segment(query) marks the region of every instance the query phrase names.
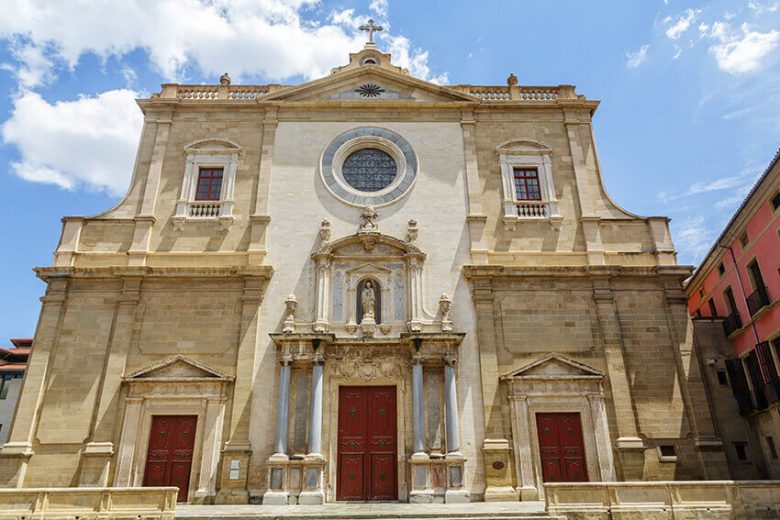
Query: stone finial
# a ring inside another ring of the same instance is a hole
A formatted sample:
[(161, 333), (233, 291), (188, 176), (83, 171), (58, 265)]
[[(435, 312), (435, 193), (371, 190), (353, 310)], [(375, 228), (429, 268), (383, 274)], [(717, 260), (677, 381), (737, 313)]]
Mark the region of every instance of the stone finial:
[(362, 223), (360, 227), (360, 231), (375, 231), (379, 228), (375, 221), (378, 219), (378, 214), (373, 206), (367, 206), (362, 210), (361, 215)]
[(408, 221), (407, 234), (406, 238), (407, 242), (412, 243), (416, 241), (418, 237), (418, 225), (417, 220), (411, 219)]
[(220, 76), (219, 81), (221, 85), (225, 86), (229, 86), (231, 83), (231, 79), (228, 73), (226, 72)]
[(507, 85), (510, 86), (516, 86), (518, 83), (518, 79), (516, 75), (512, 73), (511, 72), (507, 79)]
[(323, 242), (328, 242), (331, 237), (331, 222), (327, 219), (323, 219), (320, 226), (319, 235)]
[(283, 328), (283, 333), (288, 334), (292, 334), (295, 330), (295, 321), (294, 314), (297, 304), (297, 299), (294, 294), (290, 294), (285, 300), (286, 310), (286, 315)]
[(453, 332), (453, 323), (450, 317), (450, 312), (452, 300), (446, 293), (442, 293), (439, 299), (439, 309), (441, 313), (441, 318), (442, 332)]

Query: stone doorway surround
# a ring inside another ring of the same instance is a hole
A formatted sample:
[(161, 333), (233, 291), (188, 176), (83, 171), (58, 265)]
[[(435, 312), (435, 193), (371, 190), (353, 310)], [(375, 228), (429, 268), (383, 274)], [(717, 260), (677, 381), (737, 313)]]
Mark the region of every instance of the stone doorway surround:
[(507, 386), (510, 409), (514, 457), (518, 486), (517, 491), (521, 500), (544, 500), (544, 491), (541, 460), (535, 414), (560, 412), (579, 413), (581, 422), (588, 480), (607, 482), (615, 480), (615, 471), (602, 385), (604, 375), (598, 371), (558, 353), (551, 353), (500, 378)]
[(197, 415), (197, 423), (187, 503), (210, 503), (216, 495), (217, 469), (219, 463), (226, 406), (233, 378), (183, 356), (177, 355), (168, 359), (140, 370), (124, 378), (123, 382), (127, 387), (123, 420), (114, 483), (114, 487), (137, 487), (142, 486), (152, 419), (153, 415)]
[[(346, 386), (393, 386), (396, 390), (397, 416), (397, 494), (399, 502), (416, 501), (468, 501), (468, 494), (463, 485), (463, 467), (465, 460), (459, 451), (457, 412), (444, 402), (453, 426), (448, 428), (447, 453), (433, 458), (425, 449), (423, 370), (444, 369), (443, 377), (448, 378), (454, 388), (457, 349), (465, 334), (461, 333), (443, 332), (439, 333), (403, 333), (397, 338), (338, 338), (333, 334), (271, 334), (276, 346), (280, 365), (275, 452), (267, 461), (269, 489), (264, 496), (263, 503), (267, 505), (300, 504), (318, 504), (337, 501), (337, 473), (339, 388)], [(293, 368), (312, 371), (310, 409), (308, 425), (307, 454), (294, 455), (289, 452), (287, 440), (289, 436), (289, 371)], [(454, 392), (449, 402), (457, 403)]]

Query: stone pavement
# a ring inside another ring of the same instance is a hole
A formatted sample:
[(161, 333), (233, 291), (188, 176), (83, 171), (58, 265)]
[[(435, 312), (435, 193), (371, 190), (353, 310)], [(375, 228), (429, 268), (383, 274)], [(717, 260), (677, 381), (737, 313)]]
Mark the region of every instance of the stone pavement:
[(544, 502), (489, 503), (481, 502), (461, 504), (418, 504), (396, 503), (331, 503), (323, 505), (305, 505), (283, 506), (259, 505), (178, 505), (175, 514), (176, 518), (191, 520), (202, 520), (218, 518), (240, 519), (327, 519), (331, 520), (390, 519), (418, 520), (440, 518), (465, 520), (482, 519), (525, 520), (566, 518), (547, 515), (544, 509)]

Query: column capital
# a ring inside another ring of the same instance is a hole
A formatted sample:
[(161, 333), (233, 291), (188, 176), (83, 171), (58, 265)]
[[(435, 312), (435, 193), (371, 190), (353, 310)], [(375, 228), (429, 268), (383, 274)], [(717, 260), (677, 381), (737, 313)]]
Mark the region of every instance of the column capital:
[(314, 354), (312, 361), (312, 365), (324, 366), (325, 362), (325, 358), (323, 354), (319, 352), (318, 352)]
[(288, 353), (283, 355), (279, 357), (279, 362), (282, 367), (286, 367), (291, 365), (293, 361), (292, 355)]
[(458, 359), (457, 355), (453, 354), (449, 354), (444, 356), (443, 360), (445, 365), (452, 366), (450, 367), (454, 367), (458, 364)]

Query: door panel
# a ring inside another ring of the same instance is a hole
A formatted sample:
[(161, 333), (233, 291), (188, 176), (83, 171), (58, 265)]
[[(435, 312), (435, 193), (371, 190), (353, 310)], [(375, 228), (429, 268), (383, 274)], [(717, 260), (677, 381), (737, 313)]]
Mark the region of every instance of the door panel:
[(543, 477), (544, 482), (584, 482), (588, 480), (580, 418), (578, 413), (537, 413), (536, 418)]
[(184, 502), (187, 498), (197, 420), (197, 416), (153, 416), (148, 447), (147, 460), (144, 476), (143, 486), (175, 486), (179, 487), (178, 502)]
[(338, 462), (337, 477), (337, 500), (397, 500), (397, 434), (396, 411), (396, 387), (367, 387), (341, 387), (339, 393)]

